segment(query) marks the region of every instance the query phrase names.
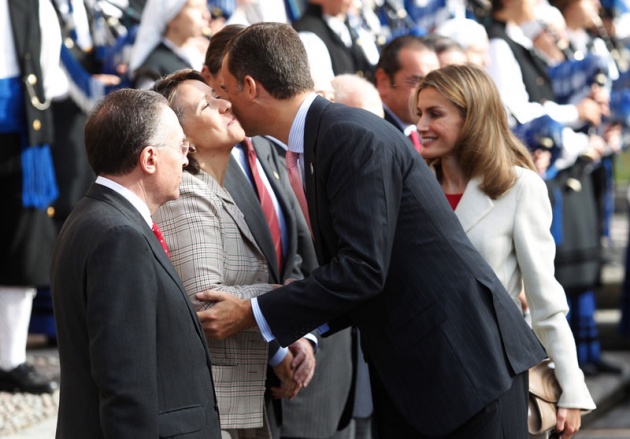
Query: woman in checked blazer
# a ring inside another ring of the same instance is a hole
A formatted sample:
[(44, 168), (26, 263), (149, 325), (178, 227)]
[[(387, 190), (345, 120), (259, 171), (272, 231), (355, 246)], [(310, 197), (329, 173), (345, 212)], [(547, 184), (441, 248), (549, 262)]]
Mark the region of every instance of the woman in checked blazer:
[[(212, 90), (194, 70), (182, 70), (166, 77), (153, 88), (165, 96), (176, 113), (191, 145), (190, 164), (183, 174), (179, 198), (162, 206), (153, 217), (164, 234), (172, 261), (182, 280), (187, 293), (197, 311), (208, 306), (196, 300), (195, 294), (210, 289), (219, 289), (243, 298), (255, 297), (270, 290), (266, 261), (245, 222), (243, 215), (223, 186), (232, 147), (244, 139), (244, 131), (230, 110), (230, 102), (212, 97)], [(263, 408), (268, 346), (257, 329), (249, 329), (223, 340), (208, 340), (223, 437), (238, 438), (271, 438), (266, 414)]]
[(563, 391), (559, 403), (557, 430), (561, 432), (563, 438), (569, 438), (580, 429), (581, 411), (594, 409), (595, 405), (584, 382), (584, 376), (578, 365), (575, 342), (566, 318), (568, 307), (564, 290), (554, 277), (555, 245), (550, 231), (551, 209), (546, 187), (542, 179), (535, 172), (529, 152), (513, 135), (508, 127), (504, 109), (492, 79), (481, 69), (470, 65), (457, 66), (452, 65), (429, 73), (417, 87), (413, 104), (418, 119), (417, 126), (422, 139), (422, 156), (435, 171), (437, 177), (466, 234), (479, 252), (493, 269), (517, 306), (521, 307), (518, 297), (523, 287), (531, 312), (533, 329), (555, 366), (555, 374)]

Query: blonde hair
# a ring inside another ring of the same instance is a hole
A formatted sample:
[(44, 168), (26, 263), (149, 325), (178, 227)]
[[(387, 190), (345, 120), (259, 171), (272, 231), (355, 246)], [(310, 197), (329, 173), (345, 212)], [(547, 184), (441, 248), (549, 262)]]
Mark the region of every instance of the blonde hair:
[[(469, 179), (477, 177), (482, 177), (480, 189), (492, 199), (496, 199), (510, 189), (516, 181), (515, 165), (535, 170), (531, 156), (528, 150), (514, 135), (508, 126), (506, 114), (497, 89), (491, 77), (482, 69), (472, 64), (464, 65), (450, 65), (431, 72), (425, 76), (416, 89), (413, 101), (414, 115), (418, 100), (418, 95), (421, 90), (431, 87), (436, 89), (459, 109), (464, 121), (455, 149), (455, 153), (465, 177)], [(440, 172), (440, 158), (427, 161)]]

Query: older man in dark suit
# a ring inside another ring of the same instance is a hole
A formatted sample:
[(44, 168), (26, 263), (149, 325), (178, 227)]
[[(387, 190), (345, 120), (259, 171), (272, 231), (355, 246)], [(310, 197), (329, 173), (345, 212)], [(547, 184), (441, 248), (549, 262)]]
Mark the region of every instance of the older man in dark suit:
[(199, 314), (207, 335), (219, 338), (257, 324), (265, 336), (286, 345), (313, 328), (326, 325), (328, 333), (354, 323), (361, 331), (363, 350), (369, 364), (375, 405), (375, 418), (380, 438), (527, 438), (527, 370), (545, 357), (544, 351), (497, 278), (467, 238), (431, 171), (396, 128), (369, 112), (329, 102), (313, 94), (306, 54), (297, 34), (288, 26), (268, 22), (250, 26), (232, 41), (222, 69), (223, 90), (233, 104), (233, 111), (249, 135), (268, 134), (288, 144), (287, 164), (298, 199), (304, 199), (303, 187), (309, 200), (302, 202), (310, 221), (320, 265), (307, 279), (294, 282), (249, 302), (218, 292), (201, 293), (199, 298), (218, 301), (212, 308)]
[(77, 205), (61, 231), (52, 266), (52, 291), (61, 367), (61, 383), (57, 438), (141, 437), (220, 438), (219, 418), (205, 337), (171, 261), (161, 234), (152, 222), (151, 215), (162, 203), (178, 198), (183, 166), (187, 164), (188, 145), (176, 116), (163, 97), (154, 92), (126, 89), (109, 94), (92, 110), (84, 129), (89, 162), (98, 178), (87, 194)]

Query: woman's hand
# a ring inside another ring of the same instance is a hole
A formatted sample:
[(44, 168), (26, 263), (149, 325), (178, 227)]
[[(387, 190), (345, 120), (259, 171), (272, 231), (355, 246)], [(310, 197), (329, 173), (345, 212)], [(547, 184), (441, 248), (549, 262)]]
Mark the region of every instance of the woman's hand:
[(556, 430), (561, 434), (561, 439), (570, 439), (573, 435), (579, 431), (581, 424), (581, 409), (575, 409), (561, 408), (559, 407), (557, 411), (557, 419)]

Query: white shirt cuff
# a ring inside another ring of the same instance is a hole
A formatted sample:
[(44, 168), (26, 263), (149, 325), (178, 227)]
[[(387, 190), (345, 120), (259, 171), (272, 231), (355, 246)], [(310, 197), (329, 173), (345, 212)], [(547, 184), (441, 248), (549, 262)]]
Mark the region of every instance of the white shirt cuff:
[(268, 360), (268, 365), (272, 367), (272, 368), (277, 366), (278, 365), (283, 361), (286, 356), (288, 352), (288, 348), (282, 347), (273, 355), (273, 357)]
[(257, 302), (257, 298), (255, 297), (251, 299), (251, 304), (254, 317), (264, 339), (268, 342), (274, 340), (275, 338), (272, 333), (268, 324), (267, 323)]

